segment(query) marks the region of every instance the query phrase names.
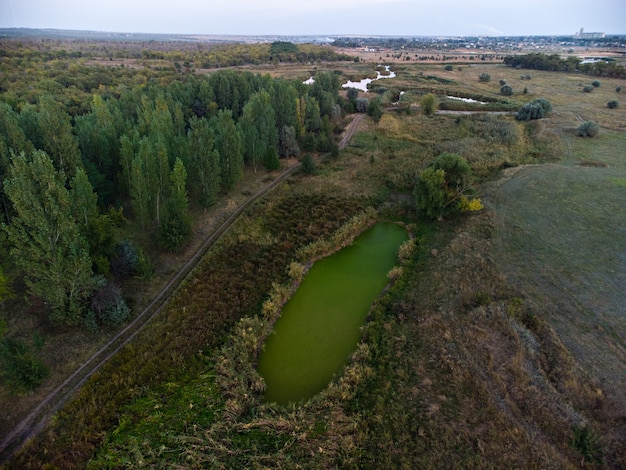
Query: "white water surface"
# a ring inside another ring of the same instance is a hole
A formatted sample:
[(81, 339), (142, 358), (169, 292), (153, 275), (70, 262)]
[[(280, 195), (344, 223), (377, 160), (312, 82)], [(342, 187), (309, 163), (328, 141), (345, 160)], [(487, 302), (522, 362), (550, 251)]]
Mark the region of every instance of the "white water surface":
[[(368, 93), (368, 86), (371, 82), (382, 79), (394, 78), (396, 77), (396, 73), (390, 70), (390, 65), (385, 66), (385, 71), (390, 73), (386, 75), (381, 74), (381, 72), (377, 71), (377, 77), (373, 79), (369, 78), (362, 79), (361, 81), (355, 82), (349, 80), (346, 84), (342, 84), (342, 88), (355, 88)], [(314, 77), (311, 77), (302, 83), (310, 85), (315, 82)]]

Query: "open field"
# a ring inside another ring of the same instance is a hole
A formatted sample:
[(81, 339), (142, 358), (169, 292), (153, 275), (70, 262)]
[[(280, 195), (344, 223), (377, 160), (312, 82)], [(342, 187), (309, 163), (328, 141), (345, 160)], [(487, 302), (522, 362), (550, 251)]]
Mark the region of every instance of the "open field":
[(626, 302), (626, 260), (624, 250), (626, 246), (626, 211), (624, 204), (626, 197), (626, 162), (625, 158), (626, 134), (605, 130), (597, 139), (589, 140), (563, 135), (566, 153), (561, 164), (534, 166), (510, 170), (511, 177), (500, 183), (492, 196), (497, 223), (495, 251), (498, 264), (515, 285), (521, 286), (543, 317), (553, 325), (566, 345), (615, 404), (615, 416), (626, 417), (626, 317), (624, 313)]

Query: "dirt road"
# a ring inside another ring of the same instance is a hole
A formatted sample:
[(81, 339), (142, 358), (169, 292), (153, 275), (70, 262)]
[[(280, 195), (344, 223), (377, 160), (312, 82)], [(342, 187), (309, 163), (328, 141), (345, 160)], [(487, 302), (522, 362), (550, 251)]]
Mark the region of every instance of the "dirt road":
[(339, 149), (344, 149), (348, 144), (350, 140), (356, 132), (359, 124), (365, 115), (363, 114), (357, 114), (350, 123), (347, 128), (341, 140), (339, 145)]

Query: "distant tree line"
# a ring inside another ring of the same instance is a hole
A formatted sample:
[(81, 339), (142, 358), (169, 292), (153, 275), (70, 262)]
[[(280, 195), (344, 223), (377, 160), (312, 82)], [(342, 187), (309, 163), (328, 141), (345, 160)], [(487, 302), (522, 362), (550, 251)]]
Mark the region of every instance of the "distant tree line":
[(306, 44), (297, 45), (286, 41), (277, 41), (271, 44), (216, 43), (191, 42), (187, 43), (152, 41), (147, 42), (131, 41), (120, 43), (104, 41), (37, 40), (31, 39), (1, 39), (0, 44), (0, 57), (17, 58), (28, 61), (35, 59), (47, 62), (82, 59), (87, 60), (107, 60), (132, 59), (150, 61), (167, 61), (169, 66), (176, 62), (185, 65), (186, 70), (196, 67), (203, 68), (214, 68), (252, 64), (256, 65), (275, 62), (304, 63), (335, 61), (353, 61), (354, 57), (338, 53), (332, 48), (324, 45)]
[(616, 64), (614, 61), (599, 61), (585, 64), (581, 64), (581, 60), (576, 57), (568, 57), (564, 59), (557, 54), (548, 55), (541, 53), (532, 53), (524, 55), (509, 55), (504, 58), (504, 64), (512, 67), (538, 70), (568, 72), (579, 71), (591, 75), (596, 76), (616, 78), (626, 78), (626, 69), (621, 65)]

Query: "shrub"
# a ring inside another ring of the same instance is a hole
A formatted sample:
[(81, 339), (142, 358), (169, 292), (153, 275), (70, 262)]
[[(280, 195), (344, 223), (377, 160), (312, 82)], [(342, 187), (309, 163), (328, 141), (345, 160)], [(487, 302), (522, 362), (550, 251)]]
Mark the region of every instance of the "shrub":
[(525, 77), (526, 80), (531, 80), (532, 78), (533, 77), (529, 74), (526, 74)]
[(314, 174), (316, 171), (315, 163), (310, 153), (305, 153), (301, 161), (302, 165), (301, 169), (304, 174), (309, 175)]
[(447, 71), (453, 71), (453, 66), (451, 65), (447, 65), (443, 68)]
[(348, 101), (354, 104), (359, 94), (359, 90), (356, 88), (352, 88), (352, 87), (347, 89), (347, 97)]
[(459, 203), (462, 197), (471, 192), (470, 182), (471, 176), (471, 170), (466, 160), (458, 155), (451, 153), (442, 153), (420, 174), (414, 191), (418, 209), (431, 219), (440, 219), (444, 216), (460, 211)]
[(378, 99), (372, 99), (367, 107), (367, 114), (371, 117), (373, 118), (374, 122), (378, 123), (382, 116), (382, 110), (380, 106), (379, 101)]
[(595, 89), (596, 88), (600, 87), (601, 84), (600, 83), (598, 80), (594, 80), (592, 83), (592, 85)]
[(618, 101), (614, 100), (612, 100), (608, 102), (607, 105), (608, 108), (611, 109), (617, 108), (619, 105)]
[(593, 91), (594, 87), (591, 85), (586, 85), (583, 89), (584, 92), (589, 93)]
[(598, 435), (588, 426), (574, 428), (574, 435), (571, 444), (572, 447), (583, 455), (583, 461), (586, 461), (594, 463), (603, 463), (604, 460), (601, 441)]
[(582, 123), (577, 130), (577, 135), (583, 137), (593, 137), (597, 135), (599, 131), (599, 125), (592, 121), (587, 121)]
[(0, 377), (8, 386), (13, 392), (22, 393), (27, 393), (36, 389), (40, 386), (42, 382), (49, 374), (49, 370), (42, 361), (31, 349), (25, 342), (17, 339), (3, 338), (0, 342), (0, 362), (2, 366), (0, 369)]
[(479, 81), (482, 82), (488, 82), (491, 80), (491, 76), (487, 73), (481, 73), (479, 76)]
[(131, 240), (122, 240), (116, 245), (115, 250), (116, 255), (111, 261), (111, 271), (115, 278), (120, 279), (126, 278), (137, 273), (137, 271), (139, 264), (139, 252)]
[(114, 283), (109, 281), (91, 298), (90, 309), (86, 319), (86, 324), (91, 331), (98, 330), (100, 326), (114, 326), (118, 325), (130, 317), (131, 311), (127, 305), (121, 294), (120, 288)]
[(184, 213), (168, 211), (168, 214), (161, 220), (160, 240), (161, 244), (167, 249), (172, 252), (176, 252), (184, 246), (191, 234), (191, 223), (188, 217)]
[(616, 92), (619, 93), (622, 91), (622, 87), (621, 86), (617, 86), (616, 88)]
[(499, 82), (501, 86), (502, 86), (506, 85), (506, 81), (502, 79), (499, 81)]
[(528, 93), (528, 89), (526, 86), (523, 90), (523, 94), (527, 94)]
[(516, 118), (518, 120), (530, 120), (539, 119), (547, 116), (552, 109), (552, 104), (546, 99), (540, 98), (532, 101), (522, 106), (518, 112)]
[(436, 108), (436, 100), (434, 95), (430, 93), (422, 97), (421, 101), (420, 102), (424, 114), (428, 115), (432, 115), (434, 112)]
[(360, 113), (364, 113), (366, 112), (369, 105), (369, 100), (366, 98), (360, 97), (355, 100), (355, 110)]
[(500, 90), (500, 93), (505, 96), (512, 96), (513, 94), (513, 89), (510, 85), (506, 85), (506, 84), (502, 86)]

